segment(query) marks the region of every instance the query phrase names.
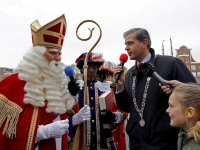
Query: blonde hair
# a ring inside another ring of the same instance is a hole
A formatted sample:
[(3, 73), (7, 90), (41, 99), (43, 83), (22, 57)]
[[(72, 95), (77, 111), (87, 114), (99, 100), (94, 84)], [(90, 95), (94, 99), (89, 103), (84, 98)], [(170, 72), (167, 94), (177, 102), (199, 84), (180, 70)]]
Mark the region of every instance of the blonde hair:
[[(199, 123), (200, 119), (200, 86), (199, 86), (196, 84), (182, 84), (184, 85), (177, 86), (174, 90), (173, 92), (177, 93), (177, 95), (179, 98), (179, 100), (182, 105), (183, 110), (188, 109), (186, 108), (193, 107), (195, 109), (196, 113), (195, 117)], [(200, 124), (198, 123), (188, 131), (187, 136), (188, 139), (192, 137), (194, 137), (195, 141), (198, 143), (200, 143)]]

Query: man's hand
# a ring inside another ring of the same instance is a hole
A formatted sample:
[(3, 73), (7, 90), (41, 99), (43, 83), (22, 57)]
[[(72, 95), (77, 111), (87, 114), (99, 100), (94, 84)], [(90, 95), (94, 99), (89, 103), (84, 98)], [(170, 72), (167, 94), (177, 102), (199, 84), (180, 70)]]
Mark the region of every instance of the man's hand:
[(120, 64), (118, 64), (116, 68), (114, 70), (114, 78), (115, 78), (117, 73), (121, 72), (121, 74), (119, 79), (117, 83), (116, 84), (117, 91), (121, 91), (123, 89), (124, 79), (125, 79), (124, 72), (125, 67), (122, 68)]
[[(176, 80), (172, 80), (170, 81), (164, 80), (164, 84), (165, 83), (169, 85), (173, 88), (174, 88), (182, 84), (186, 84), (181, 82), (180, 82)], [(166, 86), (162, 86), (159, 82), (159, 85), (163, 91), (164, 92), (169, 95), (173, 92), (168, 88)]]
[(80, 87), (78, 83), (76, 83), (76, 80), (70, 80), (70, 82), (68, 84), (68, 89), (71, 94), (71, 95), (76, 96), (80, 90)]

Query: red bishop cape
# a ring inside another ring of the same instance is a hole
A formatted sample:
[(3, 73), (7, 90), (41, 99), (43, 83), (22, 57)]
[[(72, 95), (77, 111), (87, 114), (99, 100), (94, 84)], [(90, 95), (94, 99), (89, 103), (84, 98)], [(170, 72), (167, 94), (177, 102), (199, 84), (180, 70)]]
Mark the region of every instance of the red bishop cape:
[[(25, 92), (24, 89), (26, 82), (18, 78), (18, 74), (13, 74), (3, 80), (0, 84), (0, 149), (19, 150), (34, 150), (35, 145), (35, 141), (38, 127), (38, 125), (45, 125), (53, 122), (53, 120), (58, 117), (45, 111), (46, 107), (37, 107), (30, 104), (24, 104), (23, 100)], [(39, 149), (46, 150), (56, 150), (55, 138), (45, 140), (41, 140), (39, 145)], [(67, 132), (62, 136), (62, 150), (68, 150)], [(67, 115), (66, 113), (60, 116), (62, 120), (66, 119)]]

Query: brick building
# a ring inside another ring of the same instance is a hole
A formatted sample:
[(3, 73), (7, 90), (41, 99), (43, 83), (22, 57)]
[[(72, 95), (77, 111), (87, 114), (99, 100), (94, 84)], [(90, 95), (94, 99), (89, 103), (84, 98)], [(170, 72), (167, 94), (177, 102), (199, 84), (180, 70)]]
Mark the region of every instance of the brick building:
[(182, 46), (178, 49), (176, 49), (177, 53), (176, 52), (176, 57), (182, 60), (186, 65), (191, 72), (198, 81), (200, 82), (200, 62), (195, 61), (192, 56), (191, 51), (193, 49), (190, 49), (186, 46)]

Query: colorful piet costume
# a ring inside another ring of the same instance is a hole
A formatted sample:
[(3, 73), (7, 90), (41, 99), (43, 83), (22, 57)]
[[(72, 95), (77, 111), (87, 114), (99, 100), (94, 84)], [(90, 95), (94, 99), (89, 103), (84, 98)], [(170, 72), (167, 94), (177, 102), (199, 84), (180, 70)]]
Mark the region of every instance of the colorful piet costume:
[[(94, 79), (92, 82), (87, 82), (88, 91), (87, 94), (87, 104), (90, 108), (91, 117), (89, 121), (87, 121), (87, 141), (86, 139), (87, 146), (89, 150), (116, 150), (116, 148), (114, 144), (114, 141), (111, 129), (105, 129), (103, 128), (103, 124), (100, 119), (99, 114), (100, 114), (99, 101), (98, 99), (100, 95), (106, 91), (110, 91), (110, 84), (100, 82)], [(75, 150), (79, 150), (83, 149), (83, 124), (79, 124), (78, 126), (74, 126), (75, 129), (76, 127), (76, 132), (74, 137), (72, 137), (74, 140), (72, 149)], [(78, 95), (78, 102), (74, 107), (74, 112), (77, 112), (83, 108), (84, 104), (84, 81), (82, 80), (78, 80), (79, 85), (81, 89)], [(95, 64), (97, 64), (98, 69), (104, 62), (105, 61), (101, 58), (102, 56), (98, 54), (93, 54), (91, 53), (88, 58), (88, 63)], [(83, 67), (83, 64), (85, 60), (85, 57), (87, 53), (83, 53), (80, 57), (77, 58), (76, 62), (77, 66), (79, 69)], [(123, 118), (123, 115), (119, 112), (114, 112), (114, 113), (118, 114), (118, 120), (116, 120), (120, 122)], [(69, 121), (71, 120), (73, 119), (69, 119)]]
[[(52, 123), (55, 118), (59, 115), (61, 120), (66, 120), (66, 111), (74, 106), (74, 100), (72, 96), (68, 91), (67, 82), (64, 71), (58, 73), (54, 73), (53, 69), (49, 69), (49, 64), (43, 55), (46, 51), (46, 47), (57, 48), (61, 50), (66, 29), (66, 21), (64, 15), (62, 16), (43, 26), (41, 26), (37, 20), (31, 24), (31, 30), (32, 34), (33, 46), (24, 56), (23, 59), (15, 70), (15, 74), (11, 75), (0, 82), (0, 145), (1, 149), (5, 149), (13, 150), (11, 149), (24, 150), (34, 150), (39, 126), (44, 126)], [(54, 137), (39, 141), (38, 148), (40, 150), (56, 150), (56, 142)], [(68, 150), (67, 137), (67, 132), (62, 135), (62, 143), (60, 147), (64, 150)], [(61, 80), (57, 80), (58, 77)]]
[[(113, 135), (114, 139), (114, 143), (117, 148), (117, 150), (126, 150), (125, 132), (124, 122), (123, 120), (123, 122), (116, 124), (113, 125), (112, 130)], [(97, 73), (104, 84), (105, 83), (109, 83), (110, 85), (110, 87), (114, 95), (115, 87), (116, 89), (116, 84), (114, 82), (108, 81), (106, 80), (111, 76), (113, 76), (113, 70), (110, 69), (105, 67), (101, 66), (99, 70), (98, 69)], [(120, 110), (117, 111), (119, 111), (124, 115), (124, 119), (126, 119), (128, 114), (127, 113)], [(115, 103), (116, 105), (116, 102)]]
[[(110, 69), (105, 67), (101, 66), (99, 70), (97, 71), (97, 75), (99, 75), (99, 76), (102, 81), (98, 80), (101, 82), (107, 82), (107, 79), (111, 76), (112, 77), (114, 72), (112, 72), (114, 71)], [(111, 81), (110, 84), (112, 83)]]

